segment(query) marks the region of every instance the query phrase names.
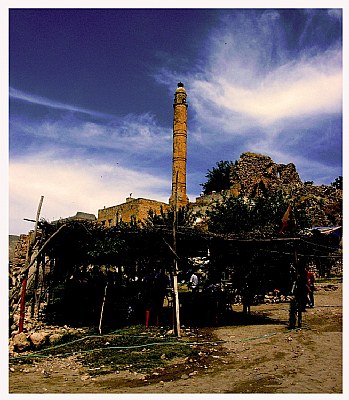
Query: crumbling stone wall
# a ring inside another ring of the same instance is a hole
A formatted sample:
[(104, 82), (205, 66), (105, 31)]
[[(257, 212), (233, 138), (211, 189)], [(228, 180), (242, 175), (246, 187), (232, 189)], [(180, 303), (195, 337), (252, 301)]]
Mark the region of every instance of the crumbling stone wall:
[(231, 186), (230, 190), (232, 195), (239, 196), (254, 197), (272, 190), (281, 189), (287, 191), (303, 185), (297, 172), (295, 165), (291, 163), (286, 165), (282, 164), (276, 164), (269, 156), (253, 153), (243, 153), (238, 161), (232, 167), (230, 177)]
[(26, 257), (28, 249), (29, 241), (30, 237), (30, 233), (26, 234), (21, 234), (16, 242), (13, 252), (9, 259), (9, 272), (10, 284), (11, 286), (16, 284), (16, 280), (21, 269), (25, 264)]
[[(295, 166), (293, 163), (285, 164), (276, 164), (269, 156), (248, 152), (242, 154), (239, 160), (232, 166), (230, 176), (230, 189), (226, 191), (226, 195), (239, 196), (244, 196), (250, 198), (276, 190), (281, 190), (285, 193), (290, 195), (293, 200), (298, 204), (302, 203), (311, 217), (313, 226), (325, 226), (342, 225), (342, 190), (336, 188), (332, 186), (323, 185), (319, 186), (303, 183), (300, 178)], [(191, 204), (193, 211), (207, 210), (214, 203), (223, 199), (222, 193), (212, 194), (196, 198), (196, 202)]]
[(334, 187), (325, 185), (318, 186), (307, 184), (299, 188), (294, 192), (294, 196), (298, 198), (301, 203), (305, 205), (308, 212), (312, 217), (313, 225), (316, 226), (335, 226), (342, 225), (342, 200), (343, 194), (341, 190)]

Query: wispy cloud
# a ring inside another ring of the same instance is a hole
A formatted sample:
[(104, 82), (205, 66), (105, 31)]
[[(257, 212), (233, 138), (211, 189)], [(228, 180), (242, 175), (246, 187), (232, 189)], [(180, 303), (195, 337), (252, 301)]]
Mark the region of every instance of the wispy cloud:
[(331, 70), (325, 72), (321, 70), (323, 65), (333, 60), (334, 57), (338, 58), (338, 53), (330, 53), (317, 58), (320, 68), (311, 60), (300, 63), (290, 63), (270, 72), (264, 79), (256, 81), (254, 88), (239, 86), (228, 80), (228, 78), (218, 74), (218, 79), (206, 81), (195, 80), (193, 87), (193, 93), (198, 98), (201, 92), (207, 94), (217, 108), (221, 110), (220, 114), (222, 121), (228, 121), (237, 114), (249, 124), (253, 120), (255, 124), (267, 127), (277, 122), (291, 118), (301, 119), (305, 116), (323, 113), (341, 113), (342, 98), (342, 74), (339, 67), (335, 67)]
[(122, 152), (124, 159), (128, 155), (137, 155), (151, 152), (155, 156), (161, 156), (164, 154), (170, 154), (172, 133), (170, 128), (161, 127), (154, 116), (150, 114), (145, 114), (141, 115), (129, 115), (121, 119), (117, 119), (106, 121), (100, 121), (96, 122), (89, 119), (75, 119), (70, 116), (67, 118), (63, 115), (53, 119), (52, 117), (40, 120), (18, 116), (12, 116), (11, 128), (13, 131), (20, 132), (23, 137), (27, 137), (33, 144), (33, 151), (36, 146), (47, 145), (61, 147), (65, 146), (72, 151), (79, 149), (88, 149), (113, 150)]
[(33, 104), (51, 108), (56, 109), (62, 110), (70, 112), (76, 112), (90, 115), (95, 117), (110, 118), (110, 115), (72, 105), (59, 102), (40, 96), (29, 93), (24, 92), (20, 90), (10, 87), (9, 92), (10, 98), (13, 99)]
[[(238, 42), (234, 32), (229, 32), (230, 26), (224, 31), (216, 32), (217, 37), (210, 39), (213, 44), (209, 50), (207, 69), (189, 77), (191, 103), (197, 114), (197, 119), (208, 122), (211, 118), (215, 125), (224, 127), (227, 132), (235, 128), (241, 130), (253, 126), (260, 126), (266, 128), (276, 123), (288, 124), (288, 119), (301, 119), (310, 115), (338, 113), (342, 112), (342, 59), (341, 50), (336, 47), (322, 52), (302, 52), (298, 57), (286, 58), (284, 47), (273, 49), (273, 58), (278, 61), (268, 64), (267, 59), (272, 59), (271, 50), (266, 54), (265, 45), (265, 38), (268, 34), (265, 27), (261, 38), (250, 38), (248, 42), (244, 42), (242, 36)], [(231, 44), (226, 36), (231, 36)], [(243, 35), (239, 32), (238, 37)]]

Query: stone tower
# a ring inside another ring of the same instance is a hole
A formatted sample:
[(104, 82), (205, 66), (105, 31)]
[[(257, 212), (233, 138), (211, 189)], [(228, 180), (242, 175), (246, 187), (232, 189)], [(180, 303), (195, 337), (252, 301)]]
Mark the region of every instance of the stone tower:
[(175, 206), (176, 188), (176, 180), (177, 182), (177, 207), (182, 207), (187, 205), (189, 201), (186, 192), (186, 165), (187, 143), (187, 106), (186, 99), (187, 95), (183, 83), (179, 82), (176, 90), (173, 104), (174, 110), (173, 133), (173, 153), (172, 176), (172, 193), (169, 202), (171, 206)]

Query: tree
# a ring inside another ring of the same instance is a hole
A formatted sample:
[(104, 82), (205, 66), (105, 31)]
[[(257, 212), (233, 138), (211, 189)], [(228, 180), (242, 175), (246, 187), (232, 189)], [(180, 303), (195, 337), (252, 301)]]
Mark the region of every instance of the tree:
[(225, 233), (238, 233), (242, 231), (249, 231), (251, 228), (251, 216), (250, 214), (251, 200), (242, 198), (243, 197), (224, 196), (222, 201), (215, 204), (212, 209), (207, 211), (208, 221), (208, 228), (210, 232)]
[(200, 185), (203, 187), (204, 194), (208, 194), (214, 191), (219, 192), (223, 190), (226, 190), (230, 188), (230, 174), (231, 168), (234, 164), (230, 161), (224, 161), (220, 160), (222, 161), (216, 162), (216, 167), (213, 167), (212, 170), (208, 170), (207, 174), (204, 176), (207, 178), (207, 182)]
[(276, 191), (251, 199), (243, 197), (223, 196), (223, 201), (217, 202), (207, 214), (209, 220), (208, 227), (210, 231), (220, 233), (252, 233), (266, 235), (272, 235), (279, 232), (283, 216), (290, 205), (292, 210), (291, 215), (292, 223), (288, 224), (294, 230), (299, 230), (311, 226), (310, 219), (301, 203), (292, 200), (281, 191)]
[(342, 191), (343, 187), (343, 178), (344, 177), (340, 176), (339, 177), (335, 179), (335, 181), (331, 183), (331, 186), (336, 187), (334, 188), (341, 189)]
[[(155, 226), (162, 227), (169, 229), (172, 229), (173, 225), (174, 214), (173, 210), (164, 211), (161, 206), (160, 214), (156, 214), (152, 209), (149, 210), (147, 218), (143, 224), (144, 228), (151, 228)], [(177, 214), (177, 226), (186, 227), (191, 227), (195, 221), (195, 217), (187, 205), (186, 207), (182, 207), (178, 209)]]

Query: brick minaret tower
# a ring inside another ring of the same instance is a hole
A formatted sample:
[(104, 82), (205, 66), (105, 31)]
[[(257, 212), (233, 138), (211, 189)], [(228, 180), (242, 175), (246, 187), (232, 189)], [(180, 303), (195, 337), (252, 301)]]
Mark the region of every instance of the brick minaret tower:
[[(183, 83), (179, 82), (176, 90), (173, 107), (174, 107), (173, 136), (173, 153), (172, 176), (172, 193), (169, 201), (170, 205), (174, 206), (176, 193), (176, 179), (177, 181), (177, 207), (182, 207), (187, 205), (189, 201), (186, 192), (186, 164), (187, 142), (187, 106), (186, 99), (187, 95)], [(176, 177), (178, 172), (178, 178)]]

